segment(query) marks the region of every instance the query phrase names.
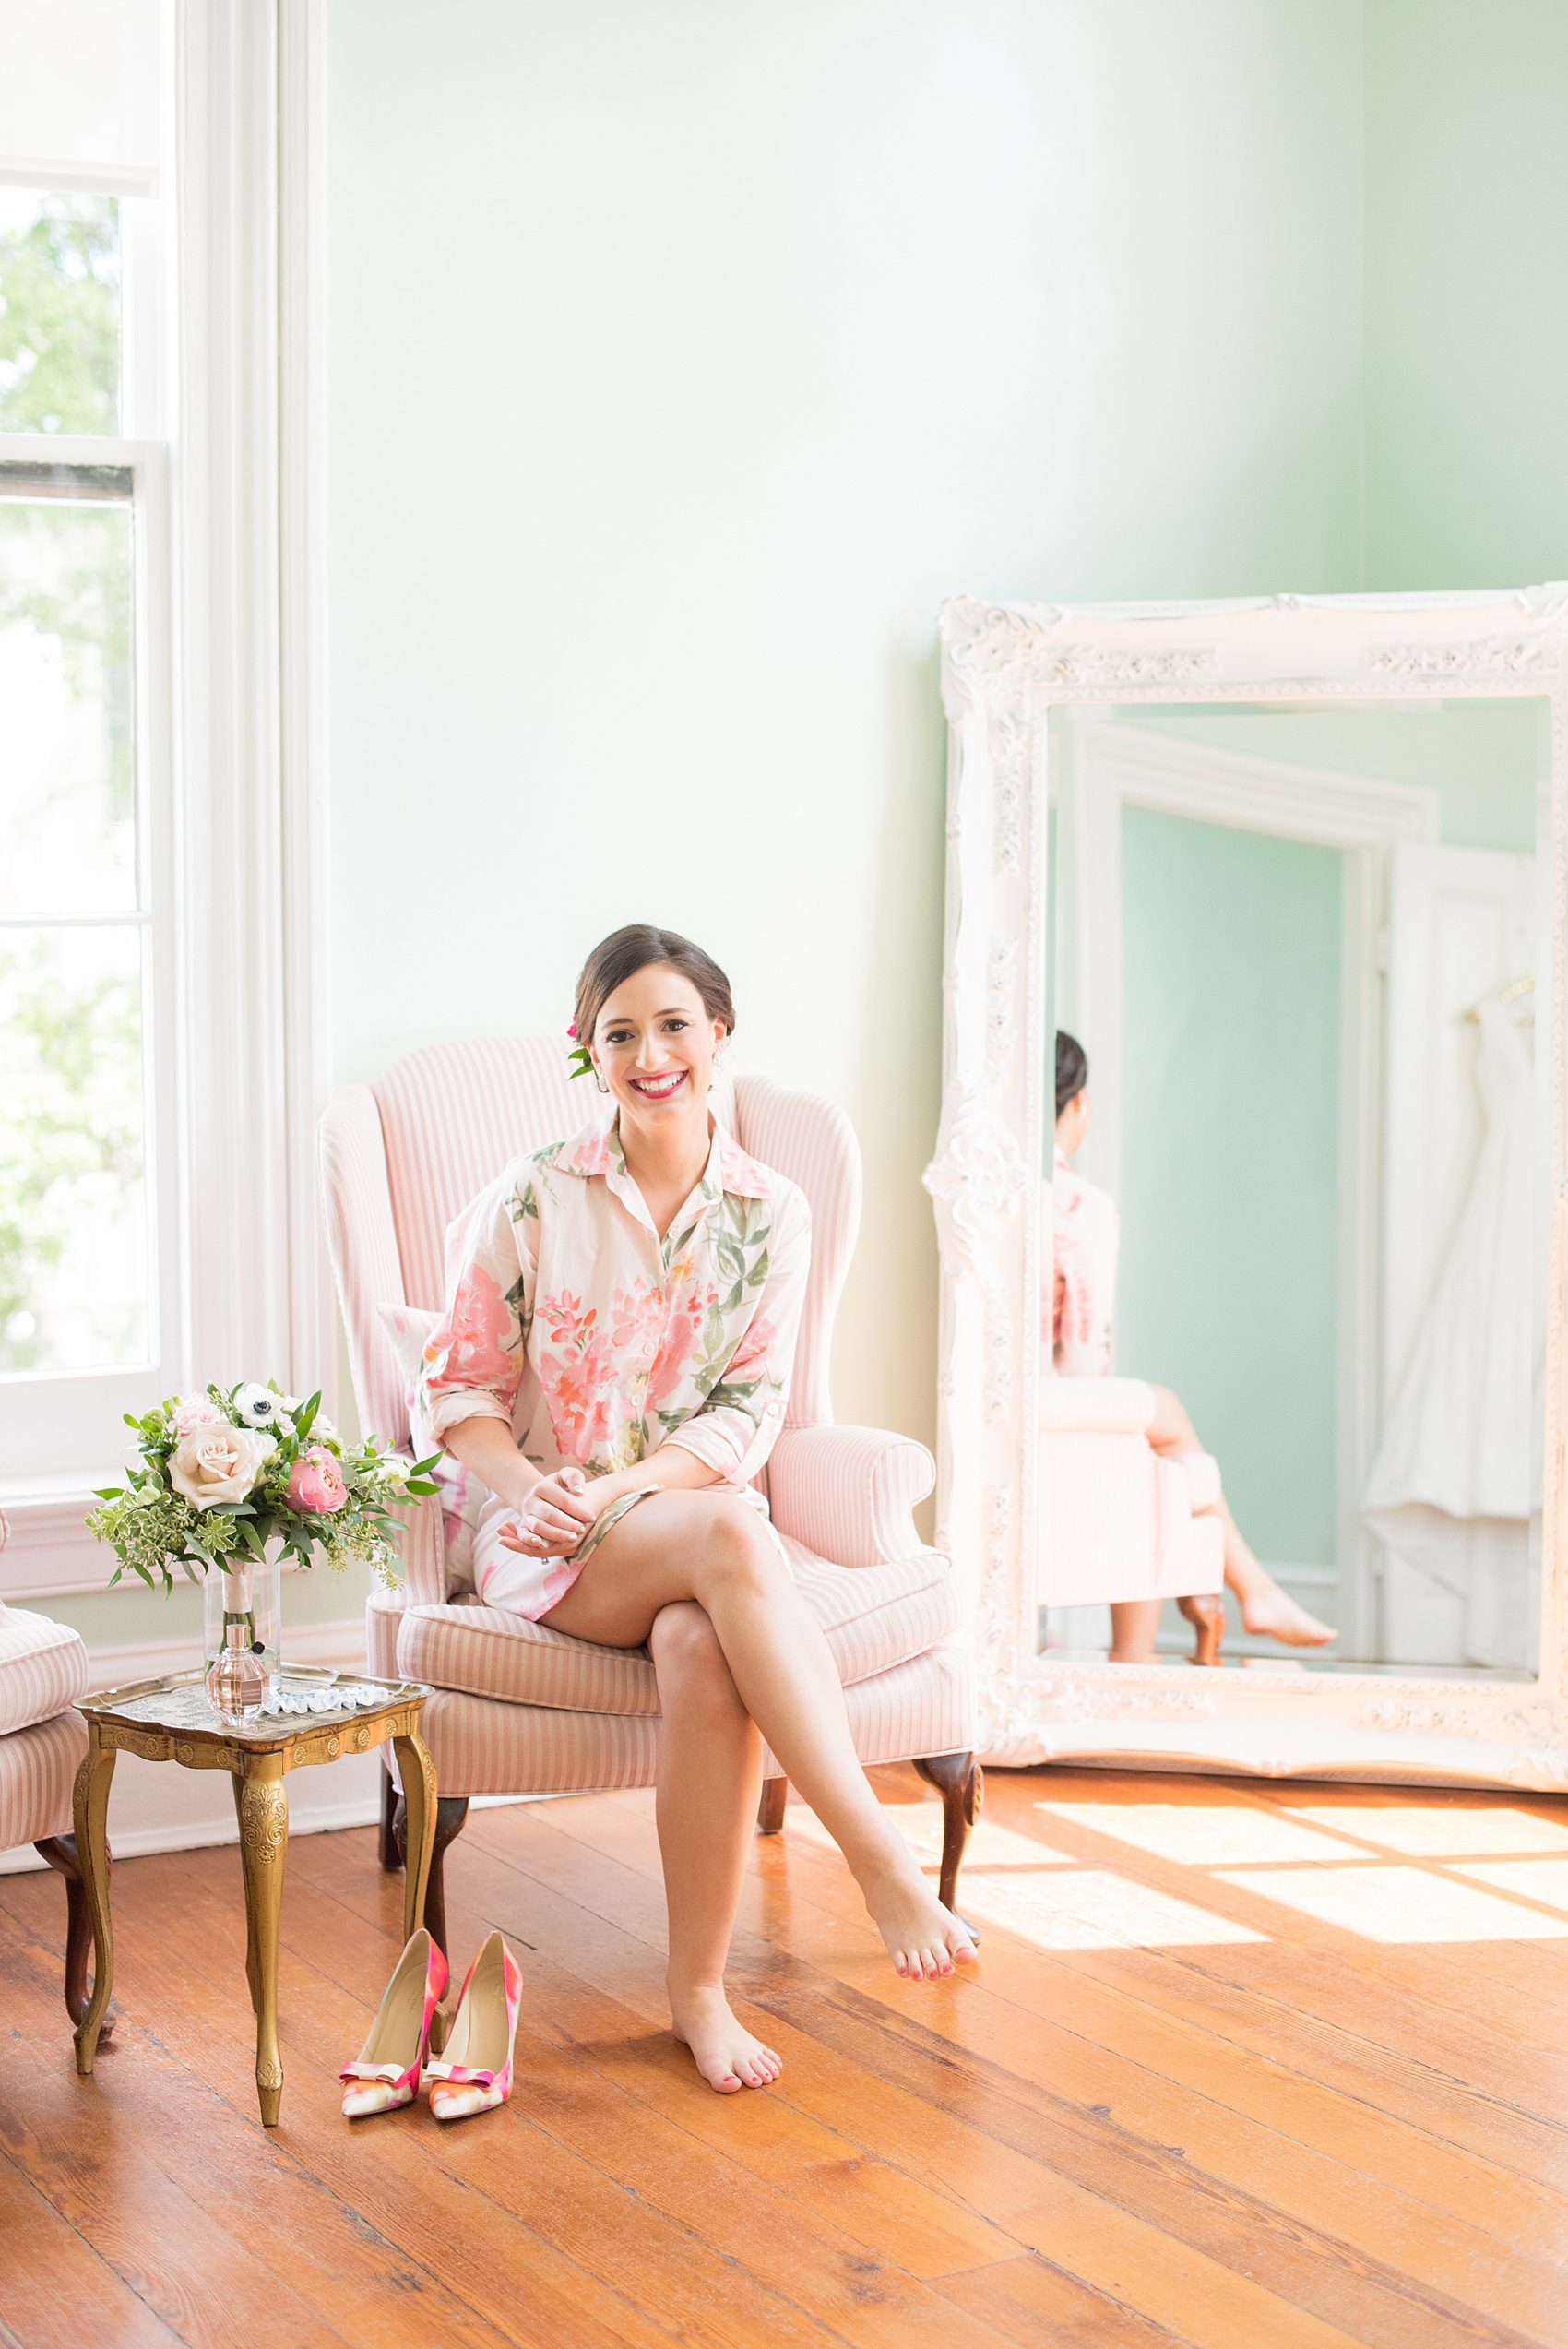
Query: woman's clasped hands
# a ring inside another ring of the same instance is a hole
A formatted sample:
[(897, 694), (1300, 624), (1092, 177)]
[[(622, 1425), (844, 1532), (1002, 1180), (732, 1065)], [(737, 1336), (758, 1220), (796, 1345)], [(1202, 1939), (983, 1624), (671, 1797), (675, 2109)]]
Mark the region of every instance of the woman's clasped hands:
[(517, 1509), (513, 1520), (500, 1530), (502, 1544), (527, 1556), (567, 1556), (577, 1547), (599, 1512), (587, 1495), (587, 1481), (581, 1470), (570, 1465), (539, 1478)]

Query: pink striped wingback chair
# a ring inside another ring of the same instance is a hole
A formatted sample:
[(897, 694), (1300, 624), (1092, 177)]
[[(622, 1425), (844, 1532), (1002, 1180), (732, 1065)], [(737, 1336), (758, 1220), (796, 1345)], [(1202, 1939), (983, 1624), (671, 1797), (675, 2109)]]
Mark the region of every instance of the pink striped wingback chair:
[[(812, 1263), (785, 1426), (761, 1478), (798, 1583), (823, 1626), (841, 1674), (857, 1748), (865, 1764), (911, 1759), (944, 1800), (942, 1896), (950, 1903), (982, 1783), (972, 1752), (972, 1662), (963, 1634), (964, 1596), (950, 1560), (922, 1545), (909, 1514), (934, 1480), (928, 1450), (899, 1435), (833, 1424), (827, 1375), (834, 1317), (859, 1225), (861, 1170), (853, 1129), (839, 1110), (754, 1076), (716, 1086), (715, 1112), (750, 1155), (800, 1185), (813, 1210)], [(410, 1441), (408, 1387), (381, 1316), (383, 1306), (437, 1311), (443, 1303), (445, 1226), (516, 1155), (576, 1131), (586, 1114), (559, 1039), (512, 1037), (427, 1047), (336, 1098), (321, 1123), (323, 1202), (362, 1428), (404, 1445)], [(401, 1588), (374, 1594), (367, 1610), (369, 1669), (431, 1684), (422, 1726), (441, 1789), (428, 1909), (432, 1933), (445, 1938), (443, 1854), (463, 1823), (469, 1797), (604, 1790), (653, 1783), (659, 1731), (657, 1683), (647, 1651), (600, 1648), (480, 1604), (449, 1568), (440, 1497), (410, 1511)], [(387, 1779), (380, 1854), (389, 1868), (402, 1861), (401, 1801)], [(769, 1832), (782, 1825), (787, 1785), (768, 1755), (759, 1826)]]
[[(0, 1603), (0, 1852), (30, 1842), (65, 1879), (66, 1894), (65, 2002), (74, 2022), (81, 2022), (91, 1991), (86, 1973), (91, 1940), (85, 1894), (72, 1829), (74, 1782), (88, 1745), (86, 1723), (74, 1708), (88, 1684), (88, 1653), (78, 1633), (42, 1616)], [(5, 1548), (9, 1528), (0, 1514), (0, 1549)]]

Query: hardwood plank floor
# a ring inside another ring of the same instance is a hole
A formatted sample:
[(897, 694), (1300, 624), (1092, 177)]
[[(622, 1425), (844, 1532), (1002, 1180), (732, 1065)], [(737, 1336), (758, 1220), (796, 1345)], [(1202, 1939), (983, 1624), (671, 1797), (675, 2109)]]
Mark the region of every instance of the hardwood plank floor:
[[(422, 2108), (350, 2127), (338, 2114), (337, 2066), (357, 2050), (399, 1947), (401, 1881), (380, 1873), (369, 1830), (304, 1838), (289, 1850), (280, 1961), (283, 2124), (267, 2135), (256, 2115), (237, 1854), (227, 1849), (121, 1863), (113, 1873), (120, 2021), (91, 2082), (77, 2081), (60, 1989), (65, 1903), (52, 1877), (0, 1879), (0, 2343), (43, 2349), (89, 2339), (122, 2349), (461, 2349), (948, 2344), (956, 2349), (1051, 2343), (1066, 2349), (1568, 2349), (1568, 1807), (1549, 1799), (1060, 1771), (993, 1772), (961, 1901), (984, 1935), (974, 1977), (914, 1987), (886, 1969), (838, 1855), (796, 1806), (781, 1837), (758, 1842), (732, 1971), (742, 2009), (787, 2061), (775, 2090), (721, 2100), (702, 2087), (663, 2025), (661, 1895), (649, 1795), (590, 1797), (476, 1814), (447, 1861), (455, 1966), (497, 1925), (517, 1948), (527, 1985), (515, 2095), (505, 2111), (445, 2130)], [(932, 1856), (939, 1806), (906, 1769), (873, 1774), (917, 1850)]]

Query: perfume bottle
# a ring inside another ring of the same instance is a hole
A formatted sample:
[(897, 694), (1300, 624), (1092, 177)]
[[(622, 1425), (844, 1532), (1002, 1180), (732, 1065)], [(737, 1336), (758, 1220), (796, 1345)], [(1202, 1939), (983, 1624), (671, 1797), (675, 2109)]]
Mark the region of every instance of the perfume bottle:
[(210, 1701), (222, 1721), (229, 1726), (245, 1725), (259, 1719), (271, 1685), (262, 1656), (252, 1651), (245, 1624), (231, 1623), (226, 1627), (225, 1646), (208, 1673), (207, 1687)]

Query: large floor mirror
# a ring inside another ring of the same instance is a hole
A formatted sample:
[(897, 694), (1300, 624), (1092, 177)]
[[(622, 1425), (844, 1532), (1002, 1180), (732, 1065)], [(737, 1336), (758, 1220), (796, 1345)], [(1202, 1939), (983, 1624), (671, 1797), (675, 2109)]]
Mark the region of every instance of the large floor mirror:
[(1558, 1352), (1552, 1197), (1562, 1168), (1554, 740), (1562, 761), (1563, 599), (1547, 589), (1498, 598), (1335, 599), (1067, 613), (956, 602), (944, 614), (951, 765), (946, 1109), (931, 1187), (944, 1243), (942, 1532), (975, 1565), (982, 1703), (992, 1759), (1098, 1754), (1206, 1766), (1562, 1785), (1568, 1770), (1559, 1699)]

